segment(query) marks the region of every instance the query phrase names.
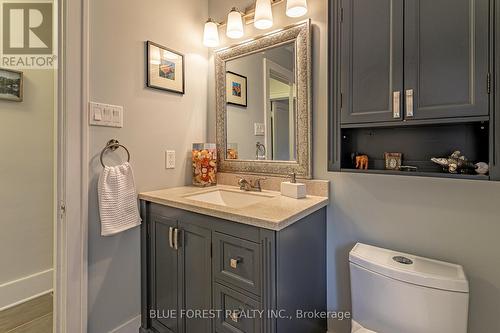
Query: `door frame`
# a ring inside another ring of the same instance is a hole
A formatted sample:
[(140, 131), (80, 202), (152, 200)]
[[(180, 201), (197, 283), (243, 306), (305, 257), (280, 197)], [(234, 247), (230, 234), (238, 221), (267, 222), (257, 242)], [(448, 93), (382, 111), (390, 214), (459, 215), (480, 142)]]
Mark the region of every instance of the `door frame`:
[(57, 135), (57, 190), (54, 253), (54, 333), (87, 333), (87, 269), (88, 265), (87, 254), (88, 198), (88, 127), (87, 123), (88, 77), (88, 23), (89, 7), (88, 0), (58, 0), (59, 56), (58, 60)]
[(275, 146), (272, 133), (275, 133), (274, 128), (275, 124), (272, 120), (272, 103), (269, 88), (270, 90), (270, 80), (273, 73), (281, 79), (288, 81), (291, 91), (289, 95), (289, 104), (290, 116), (289, 127), (294, 128), (293, 133), (290, 133), (290, 159), (294, 162), (295, 148), (296, 138), (296, 133), (295, 124), (296, 120), (293, 114), (295, 110), (294, 105), (296, 90), (296, 84), (293, 72), (274, 62), (265, 57), (263, 60), (263, 73), (264, 77), (263, 81), (264, 111), (265, 136), (266, 152), (266, 157), (269, 161), (274, 159)]

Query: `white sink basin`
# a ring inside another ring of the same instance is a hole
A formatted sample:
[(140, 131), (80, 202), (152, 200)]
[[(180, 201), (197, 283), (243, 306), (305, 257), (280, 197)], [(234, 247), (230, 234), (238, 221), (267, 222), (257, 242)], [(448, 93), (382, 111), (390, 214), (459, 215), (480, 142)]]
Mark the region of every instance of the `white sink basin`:
[(273, 196), (260, 193), (240, 192), (222, 189), (216, 189), (216, 190), (185, 196), (185, 198), (206, 203), (235, 208), (241, 208), (255, 204), (269, 199), (275, 197)]

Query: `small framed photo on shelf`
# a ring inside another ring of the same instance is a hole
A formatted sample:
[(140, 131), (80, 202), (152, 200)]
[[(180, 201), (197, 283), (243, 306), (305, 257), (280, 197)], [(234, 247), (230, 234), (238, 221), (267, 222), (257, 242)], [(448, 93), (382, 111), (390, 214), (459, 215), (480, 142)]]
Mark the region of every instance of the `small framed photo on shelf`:
[(150, 41), (147, 41), (146, 45), (147, 49), (147, 86), (151, 88), (163, 90), (181, 94), (185, 94), (184, 62), (184, 55), (160, 45)]
[(0, 99), (5, 100), (19, 102), (23, 102), (23, 72), (4, 68), (0, 68)]
[(401, 169), (402, 161), (402, 153), (386, 153), (388, 152), (384, 153), (385, 161), (385, 169), (388, 170), (399, 170)]
[(227, 103), (240, 106), (247, 107), (247, 77), (228, 71), (226, 74), (226, 95)]

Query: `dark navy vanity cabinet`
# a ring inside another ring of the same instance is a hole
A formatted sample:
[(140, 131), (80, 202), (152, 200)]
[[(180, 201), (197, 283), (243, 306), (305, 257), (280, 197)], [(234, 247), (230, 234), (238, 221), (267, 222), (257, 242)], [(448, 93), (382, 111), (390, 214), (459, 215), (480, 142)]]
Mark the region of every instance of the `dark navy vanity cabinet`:
[(326, 319), (314, 318), (302, 319), (296, 318), (296, 311), (326, 311), (326, 213), (324, 207), (279, 232), (212, 217), (148, 202), (141, 201), (142, 220), (142, 320), (141, 333), (203, 333), (207, 332), (230, 333), (240, 332), (249, 333), (277, 333), (326, 332)]

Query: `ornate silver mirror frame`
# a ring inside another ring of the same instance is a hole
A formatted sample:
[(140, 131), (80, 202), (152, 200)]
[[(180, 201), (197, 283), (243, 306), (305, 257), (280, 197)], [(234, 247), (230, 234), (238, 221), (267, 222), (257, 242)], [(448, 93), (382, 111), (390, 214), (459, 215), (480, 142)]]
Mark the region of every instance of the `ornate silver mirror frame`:
[[(308, 179), (312, 177), (311, 165), (312, 157), (312, 127), (311, 104), (311, 45), (310, 20), (303, 22), (241, 44), (215, 52), (216, 107), (217, 117), (217, 122), (216, 126), (219, 161), (219, 171), (226, 172), (273, 175), (288, 175), (294, 172), (298, 177)], [(255, 53), (294, 41), (296, 50), (297, 113), (297, 132), (296, 142), (297, 156), (296, 161), (250, 160), (229, 160), (226, 155), (227, 143), (226, 100), (226, 62), (246, 55)]]

